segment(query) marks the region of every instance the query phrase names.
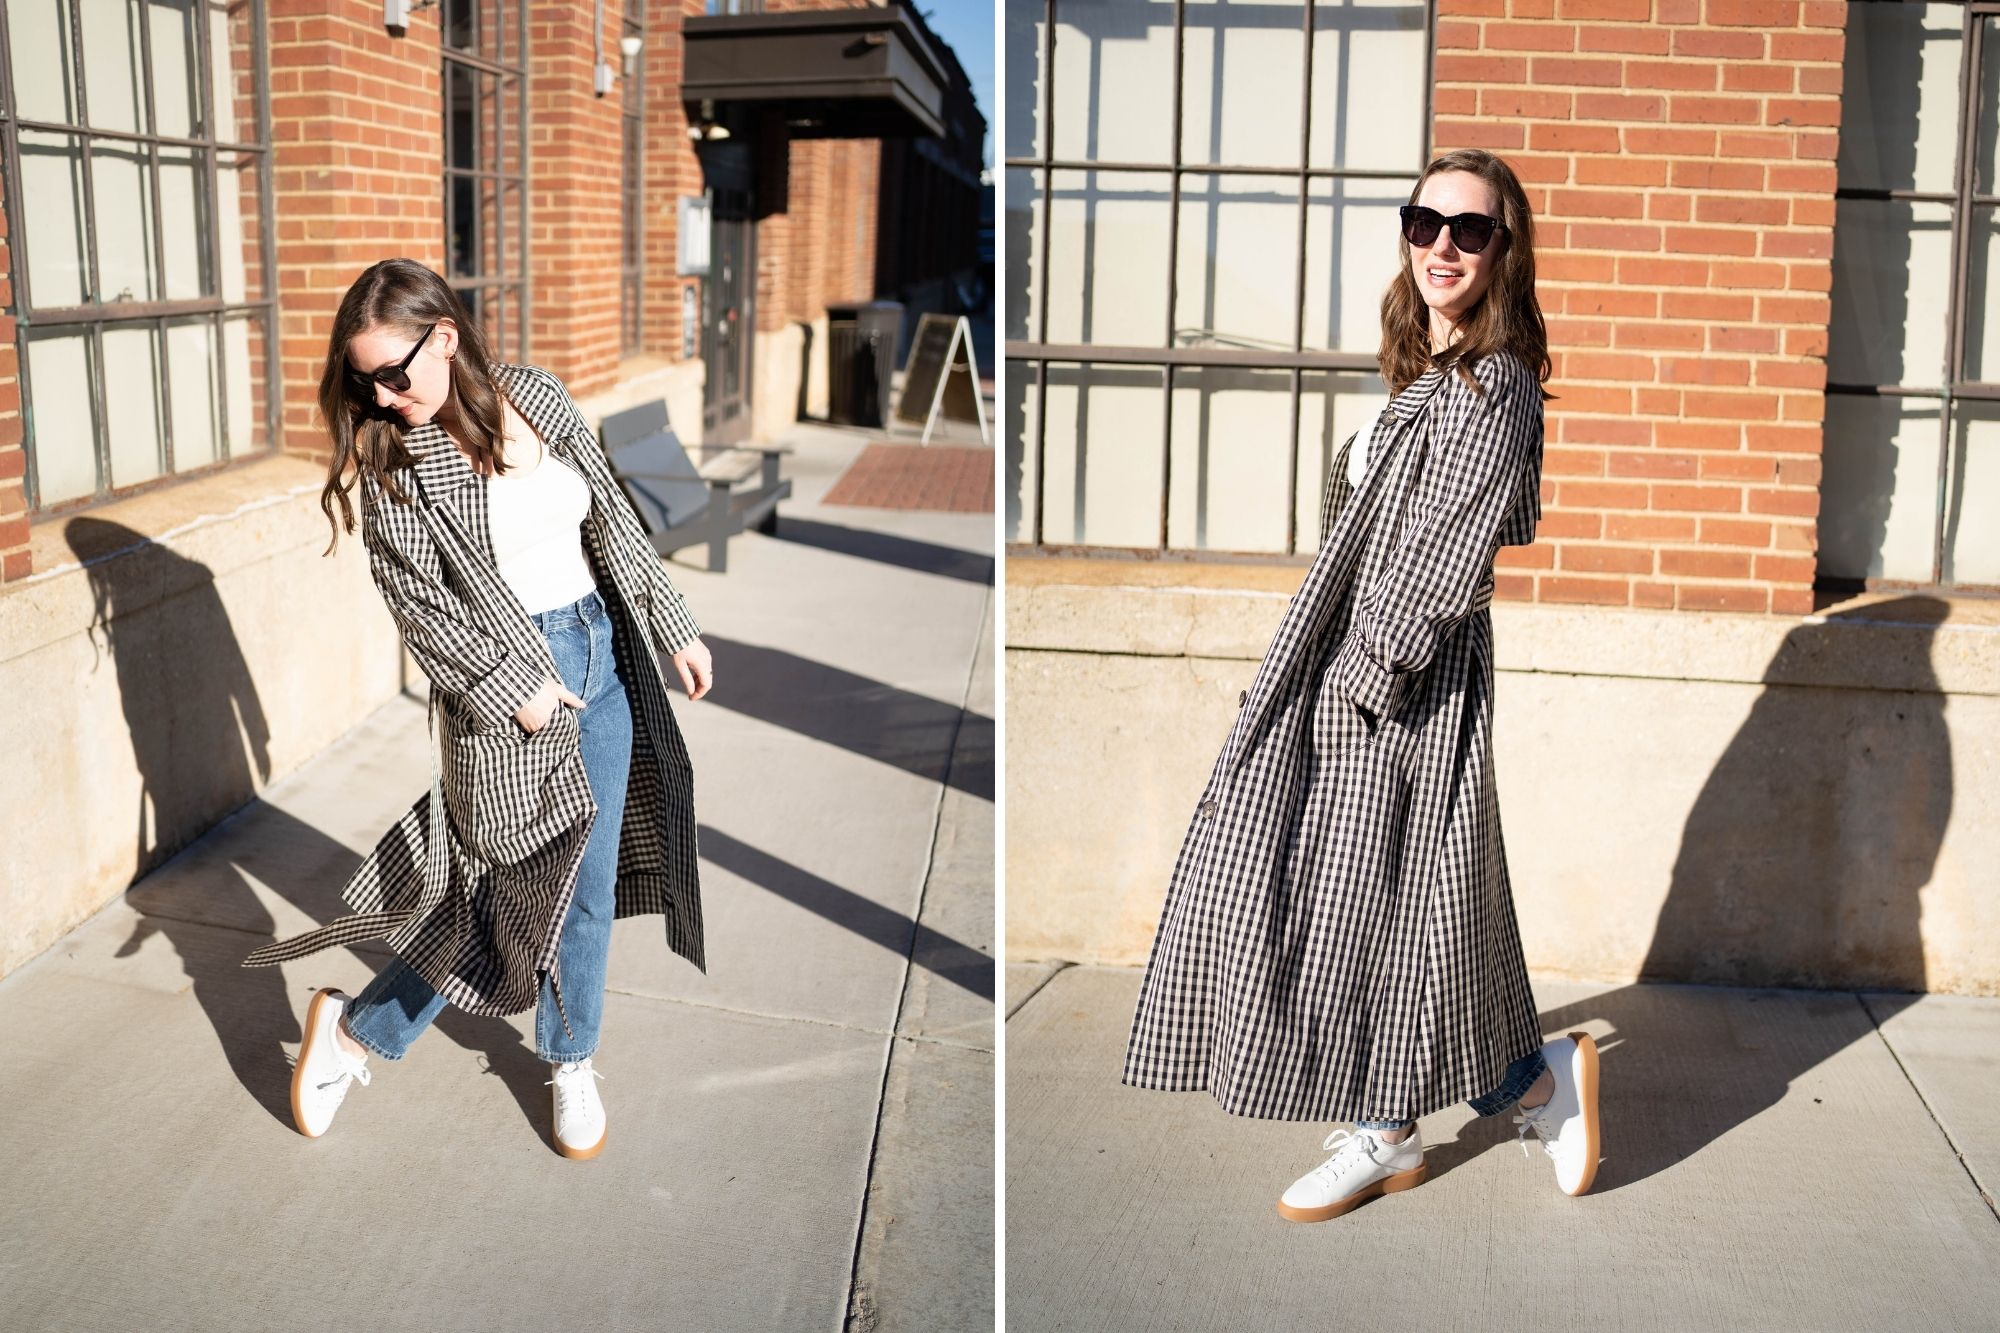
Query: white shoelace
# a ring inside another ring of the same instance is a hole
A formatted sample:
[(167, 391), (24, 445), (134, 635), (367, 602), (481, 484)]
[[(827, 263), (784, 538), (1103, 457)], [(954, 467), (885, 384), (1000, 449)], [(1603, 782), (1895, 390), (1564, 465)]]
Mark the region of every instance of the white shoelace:
[(367, 1066), (336, 1047), (336, 1054), (343, 1068), (331, 1079), (320, 1082), (317, 1086), (323, 1092), (331, 1090), (336, 1101), (344, 1097), (351, 1082), (357, 1080), (365, 1086), (371, 1081), (371, 1073)]
[[(584, 1092), (589, 1086), (586, 1076), (602, 1080), (605, 1076), (585, 1062), (560, 1065), (556, 1067), (555, 1077), (545, 1082), (544, 1086), (555, 1085), (559, 1101), (559, 1114), (566, 1117), (580, 1110)], [(572, 1099), (576, 1099), (577, 1105), (572, 1106)]]
[(1523, 1114), (1514, 1116), (1514, 1121), (1521, 1126), (1517, 1135), (1524, 1157), (1530, 1156), (1525, 1140), (1531, 1129), (1538, 1137), (1545, 1155), (1554, 1158), (1556, 1151), (1555, 1145), (1559, 1137), (1559, 1127), (1546, 1113), (1551, 1102), (1538, 1107), (1524, 1110)]
[(1311, 1174), (1322, 1175), (1330, 1179), (1337, 1173), (1338, 1166), (1354, 1153), (1369, 1155), (1366, 1145), (1371, 1140), (1342, 1128), (1335, 1128), (1323, 1142), (1323, 1149), (1333, 1151), (1333, 1156), (1313, 1169)]

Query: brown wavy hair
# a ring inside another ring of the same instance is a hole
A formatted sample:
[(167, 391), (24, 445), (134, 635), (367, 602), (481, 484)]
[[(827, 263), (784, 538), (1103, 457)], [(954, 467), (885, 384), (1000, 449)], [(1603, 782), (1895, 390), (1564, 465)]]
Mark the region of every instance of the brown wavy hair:
[(484, 332), (440, 274), (412, 258), (391, 258), (374, 263), (350, 285), (337, 308), (318, 391), (319, 409), (334, 449), (320, 503), (333, 531), (326, 554), (332, 554), (343, 530), (351, 535), (357, 526), (348, 494), (365, 471), (398, 503), (410, 502), (391, 475), (415, 461), (403, 442), (409, 426), (399, 414), (375, 405), (372, 393), (365, 397), (348, 380), (350, 340), (378, 327), (393, 330), (413, 340), (435, 321), (448, 320), (456, 327), (459, 344), (448, 369), (459, 434), (483, 469), (502, 474), (503, 411)]
[(1503, 247), (1489, 286), (1477, 305), (1459, 323), (1462, 334), (1449, 348), (1434, 354), (1431, 349), (1429, 312), (1410, 270), (1411, 247), (1398, 229), (1399, 268), (1384, 295), (1381, 308), (1382, 336), (1377, 365), (1393, 396), (1432, 367), (1454, 368), (1476, 389), (1483, 391), (1469, 370), (1473, 362), (1496, 351), (1511, 351), (1545, 384), (1552, 373), (1546, 328), (1536, 295), (1532, 216), (1527, 198), (1513, 170), (1496, 155), (1476, 148), (1450, 151), (1430, 162), (1411, 190), (1408, 202), (1416, 205), (1425, 181), (1440, 172), (1463, 171), (1485, 179), (1500, 202), (1504, 230), (1495, 237)]

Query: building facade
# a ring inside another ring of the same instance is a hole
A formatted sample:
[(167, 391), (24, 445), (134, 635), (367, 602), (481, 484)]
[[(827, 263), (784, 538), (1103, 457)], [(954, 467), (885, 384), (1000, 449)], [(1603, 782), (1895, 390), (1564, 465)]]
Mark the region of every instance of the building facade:
[[(1046, 3), (1009, 7), (1006, 113), (1010, 796), (1010, 945), (1020, 956), (1142, 960), (1175, 848), (1236, 701), (1313, 552), (1327, 461), (1386, 395), (1374, 368), (1381, 294), (1396, 262), (1394, 213), (1431, 155), (1469, 145), (1505, 156), (1529, 192), (1553, 364), (1538, 538), (1498, 557), (1501, 794), (1532, 963), (1586, 976), (2000, 989), (2000, 908), (1978, 887), (2000, 839), (1979, 798), (2000, 796), (1990, 594), (2000, 589), (2000, 362), (1995, 361), (2000, 13), (1995, 6), (1766, 0), (1440, 0), (1435, 4)], [(1079, 725), (1094, 740), (1066, 765), (1061, 736)]]
[[(882, 297), (947, 310), (974, 267), (983, 125), (962, 67), (908, 6), (848, 0), (713, 4), (695, 0), (443, 0), (423, 5), (285, 0), (3, 0), (0, 20), (0, 678), (23, 696), (51, 697), (49, 713), (5, 744), (36, 759), (0, 783), (22, 827), (76, 827), (83, 853), (13, 838), (0, 863), (0, 974), (346, 729), (403, 683), (402, 656), (351, 541), (329, 561), (317, 494), (329, 455), (315, 400), (333, 311), (352, 279), (378, 259), (408, 255), (441, 271), (488, 332), (494, 356), (552, 369), (592, 414), (659, 397), (687, 441), (761, 440), (826, 409), (828, 304)], [(883, 255), (884, 218), (904, 228), (905, 195), (919, 186), (938, 217), (968, 219), (956, 241)], [(229, 688), (202, 679), (191, 705), (137, 682), (201, 677), (197, 663), (227, 661)]]

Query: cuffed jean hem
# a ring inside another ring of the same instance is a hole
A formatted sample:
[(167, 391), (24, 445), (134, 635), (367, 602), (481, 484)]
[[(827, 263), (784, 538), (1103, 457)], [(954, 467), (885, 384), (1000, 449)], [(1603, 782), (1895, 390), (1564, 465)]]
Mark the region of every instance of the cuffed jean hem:
[(1481, 1118), (1500, 1114), (1519, 1101), (1547, 1068), (1546, 1059), (1539, 1049), (1510, 1065), (1500, 1087), (1467, 1103)]
[(537, 1057), (543, 1061), (550, 1064), (577, 1063), (594, 1058), (595, 1047), (589, 1052), (578, 1054), (551, 1054), (538, 1050)]
[(346, 1021), (353, 997), (350, 996), (348, 1005), (344, 1006), (337, 1026), (340, 1031), (362, 1046), (371, 1054), (388, 1061), (399, 1061), (407, 1055), (407, 1050), (402, 1054), (391, 1054), (363, 1035), (350, 1029), (347, 1025)]
[(1353, 1122), (1357, 1129), (1391, 1131), (1404, 1128), (1415, 1122), (1409, 1121), (1376, 1121), (1360, 1120)]

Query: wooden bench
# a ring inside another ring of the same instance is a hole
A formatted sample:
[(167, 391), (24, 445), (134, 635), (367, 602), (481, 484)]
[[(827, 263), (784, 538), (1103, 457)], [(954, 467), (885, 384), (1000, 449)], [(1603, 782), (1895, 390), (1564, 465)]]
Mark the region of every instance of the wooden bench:
[(778, 503), (792, 493), (792, 482), (778, 474), (784, 449), (697, 445), (692, 455), (670, 426), (664, 400), (656, 400), (605, 416), (599, 427), (599, 439), (613, 471), (661, 555), (706, 541), (709, 570), (726, 571), (728, 538), (751, 527), (765, 534), (776, 534)]

